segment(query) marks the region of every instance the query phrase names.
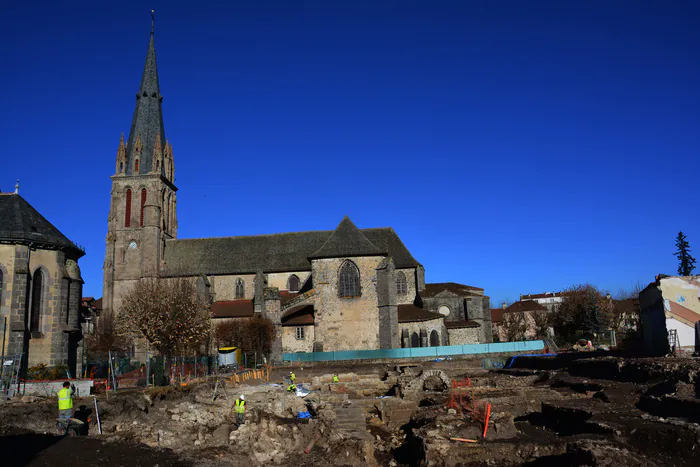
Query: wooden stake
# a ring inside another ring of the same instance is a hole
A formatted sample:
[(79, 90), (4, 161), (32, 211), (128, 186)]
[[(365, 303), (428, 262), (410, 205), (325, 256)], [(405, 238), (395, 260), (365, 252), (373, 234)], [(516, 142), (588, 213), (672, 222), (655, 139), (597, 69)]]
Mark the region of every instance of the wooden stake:
[(461, 438), (451, 437), (450, 440), (463, 442), (466, 443), (476, 443), (479, 441), (472, 439), (467, 439)]

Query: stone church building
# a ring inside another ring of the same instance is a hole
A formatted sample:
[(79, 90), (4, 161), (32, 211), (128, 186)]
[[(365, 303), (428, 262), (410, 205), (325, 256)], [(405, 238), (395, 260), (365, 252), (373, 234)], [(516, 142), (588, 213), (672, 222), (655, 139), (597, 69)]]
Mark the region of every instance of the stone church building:
[(0, 194), (0, 325), (6, 326), (2, 341), (4, 348), (0, 349), (4, 355), (13, 357), (22, 355), (22, 369), (44, 363), (48, 366), (67, 365), (73, 376), (80, 370), (82, 330), (80, 324), (80, 307), (83, 282), (77, 261), (85, 254), (84, 250), (72, 242), (18, 194), (18, 186), (14, 192)]
[(270, 318), (276, 326), (277, 338), (273, 347), (273, 359), (280, 359), (282, 352), (376, 349), (490, 342), (492, 334), (489, 300), (482, 289), (453, 283), (425, 284), (423, 266), (414, 258), (392, 228), (358, 229), (347, 216), (333, 230), (216, 238), (177, 239), (177, 189), (174, 183), (173, 147), (166, 138), (152, 29), (144, 70), (128, 139), (121, 138), (118, 146), (112, 186), (104, 270), (103, 309), (118, 310), (120, 301), (138, 279), (158, 277), (187, 277), (198, 281), (198, 288), (210, 298), (214, 320), (250, 318), (258, 314)]

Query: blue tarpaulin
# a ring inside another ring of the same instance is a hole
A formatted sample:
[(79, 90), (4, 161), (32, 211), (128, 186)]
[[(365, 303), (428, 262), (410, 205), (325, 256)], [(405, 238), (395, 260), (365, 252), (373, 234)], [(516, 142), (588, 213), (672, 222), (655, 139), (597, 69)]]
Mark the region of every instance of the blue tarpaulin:
[(554, 356), (558, 355), (553, 353), (549, 353), (547, 354), (527, 354), (514, 356), (510, 357), (510, 358), (505, 368), (511, 368), (515, 360), (519, 357), (541, 357)]

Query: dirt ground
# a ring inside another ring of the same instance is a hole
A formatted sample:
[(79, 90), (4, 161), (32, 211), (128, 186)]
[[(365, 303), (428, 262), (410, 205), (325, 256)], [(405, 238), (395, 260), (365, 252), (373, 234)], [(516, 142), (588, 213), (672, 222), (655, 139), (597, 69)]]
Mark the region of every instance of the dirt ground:
[[(83, 436), (58, 436), (55, 427), (55, 400), (28, 397), (0, 404), (0, 450), (4, 465), (44, 466), (74, 464), (78, 465), (181, 466), (295, 465), (444, 466), (595, 466), (700, 465), (700, 362), (696, 359), (607, 357), (599, 355), (566, 355), (555, 357), (518, 357), (510, 369), (484, 370), (473, 360), (400, 365), (317, 365), (293, 368), (298, 379), (311, 393), (303, 398), (286, 392), (281, 383), (289, 368), (275, 369), (269, 384), (257, 381), (230, 387), (212, 401), (213, 381), (205, 381), (185, 387), (129, 390), (98, 398), (103, 435), (97, 434), (93, 398), (76, 400), (76, 417), (86, 421)], [(248, 404), (245, 424), (237, 427), (231, 405), (239, 394), (245, 394)], [(486, 404), (491, 406), (487, 435), (483, 438)], [(309, 419), (297, 418), (298, 413), (309, 411)], [(453, 380), (466, 386), (462, 389), (453, 389)], [(341, 383), (330, 382), (337, 371)], [(457, 441), (450, 438), (470, 439), (476, 442)]]

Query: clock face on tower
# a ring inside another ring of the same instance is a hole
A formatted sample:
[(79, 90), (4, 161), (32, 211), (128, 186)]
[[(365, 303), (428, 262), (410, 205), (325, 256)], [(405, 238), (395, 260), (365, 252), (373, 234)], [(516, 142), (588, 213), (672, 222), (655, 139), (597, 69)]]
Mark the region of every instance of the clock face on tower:
[(131, 241), (129, 244), (129, 248), (132, 249), (137, 249), (137, 245), (138, 246), (136, 242), (135, 241)]

